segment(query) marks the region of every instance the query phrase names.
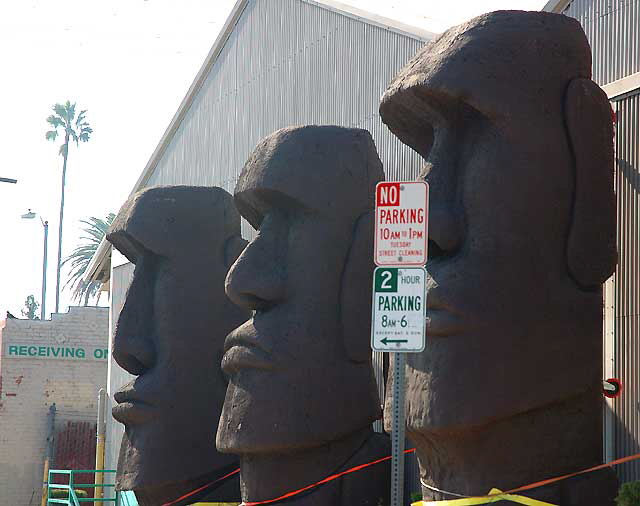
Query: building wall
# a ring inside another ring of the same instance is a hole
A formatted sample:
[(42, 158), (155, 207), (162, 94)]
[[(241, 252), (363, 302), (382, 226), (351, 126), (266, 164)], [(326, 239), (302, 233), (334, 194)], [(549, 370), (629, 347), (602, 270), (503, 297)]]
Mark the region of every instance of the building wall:
[[(419, 156), (396, 139), (381, 122), (378, 112), (379, 99), (394, 75), (424, 44), (425, 40), (387, 30), (301, 0), (256, 0), (249, 2), (197, 96), (146, 185), (187, 184), (219, 186), (232, 193), (238, 176), (251, 151), (263, 137), (282, 127), (303, 124), (333, 124), (368, 129), (372, 134), (389, 180), (414, 179), (422, 166)], [(252, 232), (245, 222), (243, 233), (249, 237)]]
[[(604, 372), (607, 377), (616, 377), (622, 381), (624, 389), (619, 399), (606, 401), (605, 432), (605, 456), (608, 461), (640, 452), (640, 214), (640, 84), (622, 95), (610, 96), (616, 116), (616, 140), (615, 188), (617, 199), (617, 217), (618, 223), (617, 240), (619, 260), (616, 272), (606, 285), (605, 315)], [(635, 82), (640, 82), (640, 0), (572, 0), (562, 12), (581, 21), (592, 48), (593, 60), (593, 79), (607, 90), (612, 88), (608, 84), (635, 75)], [(632, 462), (616, 467), (621, 481), (640, 480), (640, 462)]]
[(108, 308), (88, 307), (71, 307), (67, 314), (53, 314), (50, 321), (8, 319), (2, 333), (0, 407), (0, 506), (33, 506), (40, 503), (46, 434), (46, 421), (49, 408), (55, 402), (56, 410), (55, 428), (63, 428), (68, 421), (84, 421), (96, 423), (98, 389), (106, 385), (107, 364)]
[[(609, 403), (615, 415), (609, 419), (612, 426), (612, 457), (617, 458), (640, 453), (640, 88), (628, 96), (613, 100), (613, 105), (617, 119), (616, 158), (617, 162), (615, 184), (618, 203), (618, 230), (617, 239), (619, 258), (617, 269), (613, 279), (613, 327), (612, 376), (621, 379), (624, 389), (622, 395)], [(619, 466), (618, 472), (622, 481), (640, 480), (640, 460)]]
[(604, 85), (640, 71), (640, 0), (573, 0), (565, 9), (563, 13), (580, 21), (591, 44), (593, 56), (593, 78), (598, 84)]

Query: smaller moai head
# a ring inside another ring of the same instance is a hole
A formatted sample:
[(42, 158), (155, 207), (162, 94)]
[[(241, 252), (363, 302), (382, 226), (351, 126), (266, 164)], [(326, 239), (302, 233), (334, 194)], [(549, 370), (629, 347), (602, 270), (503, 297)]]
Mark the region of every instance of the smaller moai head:
[(217, 447), (222, 451), (240, 454), (293, 451), (324, 445), (367, 426), (382, 413), (371, 366), (370, 333), (374, 192), (376, 183), (385, 177), (371, 135), (364, 130), (330, 126), (303, 126), (282, 129), (262, 140), (250, 156), (239, 177), (234, 196), (239, 212), (257, 230), (257, 234), (230, 269), (226, 282), (227, 295), (240, 307), (254, 312), (253, 318), (227, 336), (222, 367), (230, 380), (217, 435)]
[(616, 261), (611, 112), (605, 93), (591, 80), (591, 52), (580, 23), (569, 17), (542, 12), (500, 11), (486, 14), (451, 29), (426, 46), (399, 73), (381, 99), (380, 114), (390, 130), (427, 160), (421, 176), (430, 183), (429, 242), (427, 313), (427, 345), (424, 353), (408, 356), (408, 429), (417, 433), (477, 426), (592, 390), (596, 393), (601, 379), (601, 284), (612, 274)]
[(114, 394), (113, 417), (126, 426), (118, 465), (117, 484), (120, 490), (135, 490), (141, 504), (158, 504), (158, 497), (168, 500), (186, 492), (185, 485), (231, 464), (233, 459), (216, 451), (212, 433), (217, 425), (226, 389), (226, 380), (220, 368), (224, 339), (229, 332), (248, 318), (248, 312), (232, 304), (223, 291), (226, 272), (247, 242), (240, 238), (240, 218), (231, 196), (221, 188), (209, 187), (169, 186), (145, 189), (132, 196), (124, 205), (107, 234), (108, 240), (135, 265), (135, 271), (113, 336), (112, 353), (117, 363), (137, 378)]

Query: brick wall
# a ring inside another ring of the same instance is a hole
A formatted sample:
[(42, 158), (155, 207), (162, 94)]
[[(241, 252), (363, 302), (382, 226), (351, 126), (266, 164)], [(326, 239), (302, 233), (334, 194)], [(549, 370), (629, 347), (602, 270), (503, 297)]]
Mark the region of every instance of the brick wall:
[(108, 327), (108, 308), (72, 307), (67, 314), (53, 314), (50, 321), (8, 319), (1, 334), (0, 373), (0, 506), (36, 506), (40, 505), (47, 413), (52, 403), (56, 404), (56, 429), (64, 428), (69, 421), (95, 423), (97, 411), (97, 396), (99, 388), (106, 388)]

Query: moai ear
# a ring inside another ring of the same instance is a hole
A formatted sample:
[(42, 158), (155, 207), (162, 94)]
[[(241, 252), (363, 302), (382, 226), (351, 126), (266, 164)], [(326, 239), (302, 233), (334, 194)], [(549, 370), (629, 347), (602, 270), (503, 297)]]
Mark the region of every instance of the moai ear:
[(569, 272), (574, 281), (583, 289), (597, 289), (614, 271), (617, 260), (616, 243), (616, 203), (613, 185), (613, 128), (610, 104), (604, 91), (590, 79), (576, 78), (568, 85), (565, 98), (565, 119), (575, 163), (574, 197), (572, 214), (566, 252)]
[(225, 263), (228, 271), (231, 267), (247, 245), (249, 241), (247, 241), (238, 235), (235, 235), (227, 239), (225, 243), (224, 251), (225, 257)]
[(367, 362), (371, 360), (370, 336), (371, 330), (371, 295), (374, 265), (373, 260), (374, 225), (374, 212), (371, 211), (360, 216), (355, 222), (352, 243), (346, 261), (342, 277), (341, 292), (341, 323), (346, 351), (350, 360), (357, 362)]

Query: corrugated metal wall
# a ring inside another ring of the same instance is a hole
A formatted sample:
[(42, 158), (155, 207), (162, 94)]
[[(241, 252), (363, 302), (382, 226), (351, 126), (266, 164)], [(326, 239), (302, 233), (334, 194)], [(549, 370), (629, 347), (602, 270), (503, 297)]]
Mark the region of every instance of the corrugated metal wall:
[[(613, 374), (623, 381), (624, 390), (621, 396), (613, 402), (613, 445), (614, 459), (640, 452), (640, 89), (633, 94), (612, 103), (617, 114), (616, 135), (616, 176), (615, 183), (618, 202), (618, 241), (619, 261), (614, 280), (614, 317)], [(640, 480), (640, 460), (619, 466), (618, 471), (622, 481)]]
[[(333, 124), (365, 128), (372, 133), (389, 179), (415, 179), (421, 165), (420, 157), (390, 134), (379, 118), (378, 111), (379, 99), (394, 75), (421, 47), (425, 41), (384, 29), (299, 0), (256, 0), (249, 3), (182, 123), (147, 184), (183, 184), (216, 185), (232, 192), (238, 175), (249, 154), (261, 138), (282, 127), (300, 124)], [(251, 231), (245, 226), (243, 232), (250, 237)]]
[(591, 44), (593, 53), (593, 78), (598, 84), (603, 85), (640, 71), (640, 0), (573, 0), (563, 12), (567, 15), (578, 19), (581, 23)]
[[(426, 41), (417, 36), (412, 37), (300, 0), (254, 0), (249, 2), (178, 129), (164, 152), (146, 186), (184, 184), (219, 186), (232, 193), (239, 173), (250, 153), (261, 138), (282, 127), (303, 124), (333, 124), (368, 129), (373, 136), (388, 180), (415, 179), (423, 162), (418, 155), (395, 138), (380, 121), (378, 110), (380, 97), (393, 77)], [(120, 425), (112, 422), (107, 435), (107, 465), (115, 468), (122, 430)], [(419, 491), (416, 457), (410, 456), (407, 460), (408, 491)], [(112, 279), (112, 307), (117, 306), (116, 291), (123, 297), (129, 282), (128, 273), (122, 272), (122, 279)], [(128, 376), (111, 360), (110, 383), (112, 391), (118, 390), (120, 378)], [(252, 238), (253, 230), (243, 220), (243, 236)], [(116, 317), (119, 312), (114, 309), (111, 314)]]

